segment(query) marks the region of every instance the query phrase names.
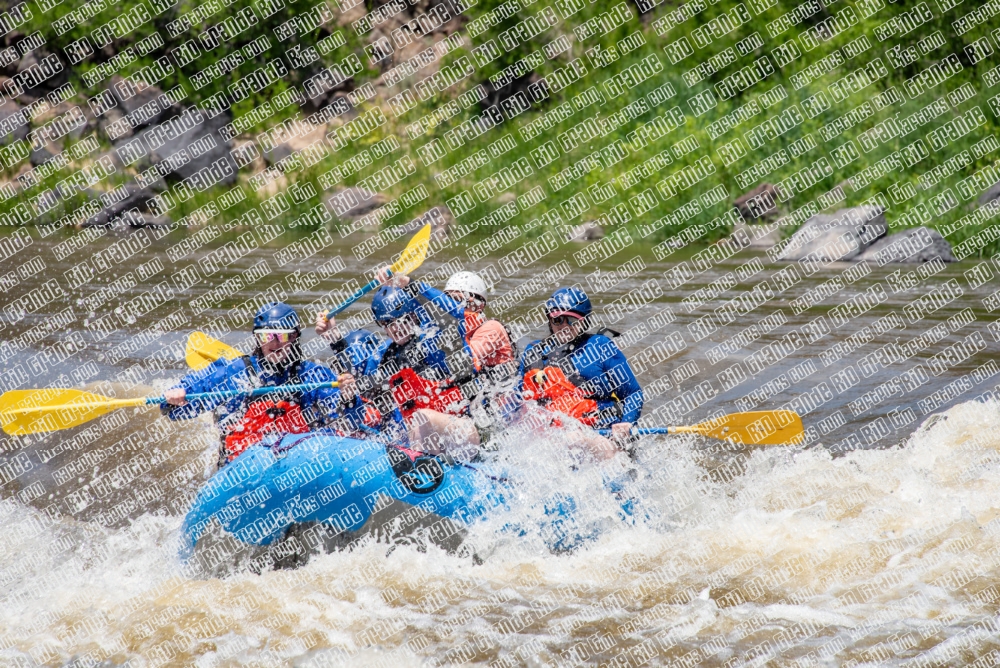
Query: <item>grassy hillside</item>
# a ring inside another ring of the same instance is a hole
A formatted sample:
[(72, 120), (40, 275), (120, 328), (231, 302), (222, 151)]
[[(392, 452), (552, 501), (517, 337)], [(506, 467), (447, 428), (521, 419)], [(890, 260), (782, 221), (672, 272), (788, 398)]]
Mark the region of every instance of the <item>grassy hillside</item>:
[[(415, 171), (383, 191), (402, 205), (388, 224), (403, 223), (433, 204), (446, 203), (476, 238), (495, 233), (495, 224), (532, 227), (530, 234), (588, 219), (631, 228), (633, 235), (657, 242), (688, 229), (690, 236), (709, 241), (729, 232), (732, 199), (762, 182), (783, 184), (781, 210), (792, 224), (840, 198), (820, 197), (842, 183), (843, 206), (873, 201), (888, 207), (887, 217), (896, 228), (930, 223), (956, 244), (992, 222), (983, 216), (968, 218), (977, 195), (1000, 179), (997, 127), (1000, 35), (986, 5), (874, 0), (819, 2), (662, 2), (656, 6), (598, 1), (561, 0), (551, 7), (537, 1), (490, 25), (511, 3), (483, 0), (464, 11), (463, 44), (443, 57), (438, 70), (456, 72), (471, 63), (471, 75), (421, 101), (411, 87), (428, 69), (358, 105), (362, 116), (379, 104), (388, 122), (312, 166), (287, 173), (289, 184), (312, 184), (316, 195), (289, 199), (288, 221), (316, 206), (333, 168), (363, 154), (370, 163), (338, 183), (353, 186), (408, 155)], [(381, 72), (364, 51), (372, 38), (336, 21), (347, 16), (338, 6), (288, 0), (269, 18), (247, 28), (236, 41), (193, 58), (158, 84), (165, 89), (181, 84), (199, 104), (275, 57), (304, 59), (296, 47), (319, 44), (316, 61), (236, 103), (231, 110), (237, 118), (322, 69), (356, 57), (363, 67), (354, 77), (355, 87), (377, 80)], [(237, 0), (227, 7), (183, 0), (73, 67), (74, 80), (119, 53), (160, 33), (165, 42), (122, 69), (127, 75), (179, 51), (207, 26), (248, 11), (249, 1)], [(145, 3), (117, 2), (58, 37), (52, 26), (72, 8), (67, 2), (45, 12), (35, 5), (25, 33), (39, 29), (60, 56), (94, 28)], [(196, 91), (191, 81), (198, 71), (264, 36), (272, 48)], [(521, 94), (488, 110), (474, 100), (495, 89), (486, 82), (506, 71), (515, 76), (532, 70), (549, 84), (528, 86), (533, 79), (512, 77)], [(208, 190), (169, 212), (176, 220), (222, 193)], [(245, 182), (247, 198), (220, 217), (230, 220), (264, 199)], [(205, 6), (218, 11), (183, 31), (176, 18)], [(318, 17), (300, 24), (300, 35), (279, 41), (290, 17)], [(260, 130), (298, 111), (292, 104), (253, 130)], [(446, 117), (425, 131), (418, 123), (436, 113)], [(1000, 247), (986, 235), (981, 246), (988, 255)]]

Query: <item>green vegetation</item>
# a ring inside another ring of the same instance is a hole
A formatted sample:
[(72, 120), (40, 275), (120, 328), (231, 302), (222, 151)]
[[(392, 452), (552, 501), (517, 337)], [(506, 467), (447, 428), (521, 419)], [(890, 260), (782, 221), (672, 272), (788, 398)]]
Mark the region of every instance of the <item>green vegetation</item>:
[[(507, 224), (534, 225), (531, 235), (554, 225), (601, 219), (607, 225), (625, 225), (648, 240), (661, 240), (698, 224), (704, 241), (727, 235), (732, 200), (761, 182), (790, 184), (798, 173), (793, 195), (779, 206), (784, 214), (800, 209), (854, 175), (856, 188), (845, 185), (843, 207), (876, 200), (887, 206), (891, 226), (930, 225), (944, 230), (954, 245), (983, 229), (981, 225), (957, 225), (980, 193), (998, 180), (996, 131), (998, 102), (992, 101), (997, 42), (988, 20), (960, 36), (952, 23), (975, 8), (969, 2), (950, 8), (931, 2), (839, 1), (802, 18), (813, 1), (779, 3), (757, 15), (761, 2), (686, 3), (695, 15), (673, 26), (677, 4), (662, 3), (640, 20), (635, 5), (579, 2), (575, 14), (572, 0), (555, 3), (555, 25), (478, 68), (472, 76), (428, 98), (395, 119), (385, 105), (388, 123), (307, 169), (287, 174), (288, 183), (312, 184), (318, 195), (300, 202), (282, 218), (289, 220), (319, 204), (319, 176), (393, 134), (401, 145), (340, 183), (353, 186), (407, 154), (417, 171), (384, 192), (393, 199), (423, 183), (430, 196), (402, 207), (388, 224), (402, 223), (434, 204), (449, 202), (462, 224), (471, 224), (501, 209), (503, 192), (516, 194), (520, 207)], [(377, 77), (350, 25), (338, 28), (333, 19), (293, 39), (278, 41), (272, 31), (291, 17), (315, 12), (312, 1), (287, 0), (283, 9), (242, 33), (237, 42), (198, 57), (159, 84), (164, 90), (182, 82), (188, 89), (197, 71), (265, 35), (273, 48), (192, 95), (192, 101), (203, 101), (294, 45), (313, 44), (339, 31), (346, 42), (303, 69), (234, 105), (235, 116), (355, 52), (367, 68), (354, 77), (357, 85)], [(410, 138), (407, 127), (536, 52), (543, 56), (534, 72), (557, 84), (548, 99), (453, 149), (447, 133), (484, 113), (480, 104), (471, 105), (420, 136)], [(140, 3), (131, 0), (115, 4), (59, 38), (52, 33), (51, 22), (69, 9), (63, 4), (32, 19), (50, 42), (63, 49), (100, 24)], [(443, 58), (442, 68), (478, 56), (472, 50), (546, 8), (535, 2), (489, 28)], [(114, 44), (117, 52), (152, 35), (152, 28), (167, 37), (166, 23), (202, 4), (185, 0)], [(190, 28), (123, 70), (126, 75), (148, 65), (204, 32), (200, 26)], [(552, 59), (545, 57), (547, 44), (590, 20), (598, 29)], [(478, 154), (490, 159), (446, 186), (434, 177)], [(945, 58), (947, 80), (916, 91), (913, 78), (936, 69)], [(221, 194), (210, 190), (177, 207), (170, 215), (176, 220)], [(767, 76), (738, 93), (733, 73), (757, 69)], [(464, 13), (473, 23), (504, 3), (482, 0)], [(572, 112), (526, 141), (525, 126), (560, 115), (559, 109)], [(235, 15), (250, 3), (238, 0), (206, 19), (205, 26)], [(684, 78), (700, 63), (715, 63), (719, 71), (704, 68), (702, 80), (689, 87)], [(229, 220), (266, 197), (252, 195), (221, 217)], [(79, 66), (76, 77), (110, 57), (98, 51)], [(922, 111), (917, 127), (892, 135), (900, 121)], [(773, 30), (774, 22), (799, 10), (800, 23)], [(771, 156), (773, 169), (754, 175), (745, 172)], [(836, 134), (828, 130), (838, 117), (855, 123)], [(385, 93), (389, 98), (427, 74), (419, 74)], [(629, 88), (657, 59), (663, 68)], [(739, 125), (726, 132), (709, 132), (738, 115)], [(631, 17), (604, 33), (625, 6)], [(780, 135), (761, 125), (771, 121), (783, 122)], [(583, 131), (574, 143), (564, 133), (575, 127)], [(551, 179), (559, 173), (566, 184), (556, 192)], [(720, 90), (728, 81), (734, 94), (723, 100)], [(1000, 242), (989, 242), (983, 252), (996, 253)], [(772, 71), (754, 63), (766, 55)], [(687, 170), (688, 182), (669, 178)], [(485, 227), (472, 233), (484, 236), (496, 231)], [(962, 123), (972, 120), (975, 124), (963, 135)], [(360, 113), (382, 99), (361, 104)], [(707, 25), (719, 27), (713, 40)], [(865, 169), (871, 178), (857, 179)]]

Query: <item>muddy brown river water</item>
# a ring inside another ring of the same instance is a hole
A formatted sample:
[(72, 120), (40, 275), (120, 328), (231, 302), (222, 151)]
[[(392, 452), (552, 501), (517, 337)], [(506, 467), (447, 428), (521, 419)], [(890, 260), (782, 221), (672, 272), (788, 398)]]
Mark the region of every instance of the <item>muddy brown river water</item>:
[[(235, 574), (223, 579), (194, 578), (177, 555), (180, 524), (191, 500), (212, 470), (217, 443), (209, 418), (167, 425), (154, 410), (120, 410), (87, 428), (0, 440), (0, 665), (405, 666), (475, 663), (498, 666), (654, 665), (693, 666), (997, 665), (1000, 661), (1000, 511), (1000, 404), (989, 397), (1000, 380), (994, 292), (1000, 287), (993, 262), (890, 266), (774, 264), (764, 253), (743, 251), (700, 272), (697, 250), (681, 249), (661, 261), (641, 239), (604, 260), (578, 265), (582, 244), (570, 244), (521, 267), (504, 259), (518, 244), (496, 249), (470, 265), (494, 280), (491, 303), (520, 335), (543, 335), (538, 306), (556, 285), (578, 284), (588, 291), (635, 367), (646, 394), (645, 425), (691, 424), (720, 413), (788, 406), (800, 411), (808, 432), (805, 446), (741, 449), (689, 437), (644, 437), (634, 460), (574, 466), (563, 456), (564, 444), (536, 438), (513, 444), (507, 459), (552, 481), (552, 489), (521, 488), (508, 515), (472, 528), (471, 536), (483, 563), (417, 545), (370, 544), (316, 558), (300, 570)], [(314, 252), (305, 232), (280, 234), (259, 247), (240, 249), (240, 229), (198, 244), (204, 228), (157, 237), (148, 230), (86, 238), (89, 232), (1, 233), (0, 384), (3, 390), (77, 386), (120, 397), (158, 395), (185, 372), (184, 341), (197, 328), (240, 348), (262, 294), (285, 298), (308, 318), (362, 283), (374, 260), (358, 261), (352, 249), (365, 239), (359, 232)], [(604, 530), (571, 554), (552, 554), (540, 541), (503, 532), (504, 524), (556, 487), (582, 500), (581, 509)], [(631, 470), (638, 511), (622, 522), (614, 500), (596, 492), (603, 477)], [(469, 265), (465, 244), (441, 250), (417, 274), (439, 286), (458, 264)], [(323, 362), (330, 351), (308, 330), (306, 353)], [(364, 299), (344, 314), (362, 324), (370, 300)], [(32, 243), (10, 256), (25, 233)]]

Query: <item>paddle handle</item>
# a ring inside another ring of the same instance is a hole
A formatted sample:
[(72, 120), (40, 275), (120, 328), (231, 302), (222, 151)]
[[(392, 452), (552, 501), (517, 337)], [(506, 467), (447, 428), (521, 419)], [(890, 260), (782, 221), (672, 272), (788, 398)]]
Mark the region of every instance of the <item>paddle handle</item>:
[[(331, 382), (308, 384), (272, 386), (257, 388), (251, 391), (239, 390), (233, 390), (192, 394), (185, 397), (186, 401), (191, 402), (202, 400), (222, 400), (239, 397), (254, 398), (276, 393), (288, 393), (305, 392), (314, 390), (338, 387), (339, 383), (335, 381)], [(126, 401), (136, 401), (143, 402), (148, 405), (153, 404), (167, 404), (165, 397), (160, 396), (137, 400), (122, 400)], [(143, 404), (130, 404), (134, 406)]]
[(347, 299), (326, 313), (326, 317), (329, 319), (339, 314), (359, 299), (380, 285), (379, 281), (373, 280), (360, 288)]

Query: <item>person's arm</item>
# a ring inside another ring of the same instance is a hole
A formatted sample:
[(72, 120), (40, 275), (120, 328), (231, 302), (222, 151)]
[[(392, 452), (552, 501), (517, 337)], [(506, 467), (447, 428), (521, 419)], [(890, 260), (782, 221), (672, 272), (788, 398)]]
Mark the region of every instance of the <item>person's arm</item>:
[(443, 311), (452, 317), (458, 320), (464, 320), (465, 306), (458, 302), (442, 291), (422, 281), (419, 281), (412, 284), (416, 291), (426, 299), (434, 304)]
[[(218, 360), (206, 369), (188, 374), (182, 378), (180, 382), (169, 390), (182, 389), (186, 395), (243, 389), (248, 386), (245, 365), (241, 358), (230, 362)], [(177, 405), (161, 405), (161, 413), (173, 420), (191, 419), (203, 412), (211, 411), (226, 400), (219, 398), (209, 398)], [(170, 391), (164, 394), (169, 396)]]
[[(302, 397), (302, 402), (305, 407), (317, 407), (322, 412), (331, 416), (337, 413), (341, 403), (340, 391), (339, 387), (330, 387), (311, 390), (304, 393)], [(337, 381), (338, 375), (328, 367), (309, 361), (304, 361), (301, 367), (300, 378), (303, 384), (325, 383)]]
[[(612, 347), (604, 352), (610, 353), (602, 365), (611, 390), (615, 393), (622, 406), (623, 414), (617, 421), (623, 423), (634, 423), (639, 419), (644, 402), (644, 396), (640, 385), (625, 356), (610, 339), (606, 339), (604, 345)], [(621, 379), (616, 383), (615, 379)]]

